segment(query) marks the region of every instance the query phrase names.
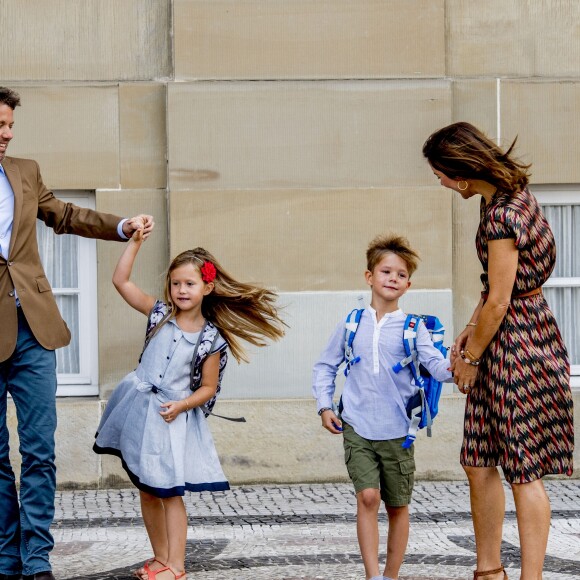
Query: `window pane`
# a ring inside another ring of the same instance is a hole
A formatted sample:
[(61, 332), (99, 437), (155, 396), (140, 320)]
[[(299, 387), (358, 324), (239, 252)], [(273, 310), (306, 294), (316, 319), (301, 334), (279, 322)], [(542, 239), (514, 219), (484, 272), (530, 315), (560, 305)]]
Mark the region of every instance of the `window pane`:
[(552, 228), (556, 240), (557, 256), (555, 269), (552, 275), (554, 277), (580, 277), (580, 252), (574, 252), (574, 248), (578, 247), (580, 243), (580, 205), (561, 205), (555, 206), (543, 205), (543, 210), (546, 217)]
[[(77, 237), (70, 235), (56, 235), (53, 231), (40, 222), (37, 222), (37, 236), (41, 260), (48, 279), (54, 291), (64, 288), (78, 289), (78, 251), (79, 241)], [(71, 344), (64, 348), (56, 349), (57, 367), (57, 374), (76, 374), (80, 373), (78, 296), (74, 295), (55, 295), (56, 301), (60, 311), (72, 334)]]
[(78, 288), (78, 245), (79, 241), (77, 237), (65, 234), (61, 235), (54, 234), (53, 230), (45, 226), (37, 221), (37, 235), (41, 259), (48, 279), (54, 289), (63, 288)]
[(580, 288), (576, 287), (572, 288), (544, 287), (546, 299), (556, 318), (570, 357), (570, 364), (576, 365), (580, 365), (580, 341), (578, 338), (577, 328), (580, 321)]
[(70, 330), (72, 335), (71, 342), (68, 346), (56, 350), (57, 366), (57, 373), (62, 374), (76, 374), (80, 373), (79, 336), (78, 305), (78, 296), (74, 295), (62, 295), (55, 298), (60, 311)]

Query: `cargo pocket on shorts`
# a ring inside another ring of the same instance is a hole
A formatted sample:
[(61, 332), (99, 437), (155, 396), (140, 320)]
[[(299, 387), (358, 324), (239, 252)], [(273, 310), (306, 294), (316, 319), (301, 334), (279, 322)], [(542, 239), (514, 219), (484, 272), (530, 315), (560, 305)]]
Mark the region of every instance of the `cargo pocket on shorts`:
[(400, 480), (400, 487), (399, 491), (401, 496), (411, 498), (414, 482), (415, 462), (413, 457), (410, 458), (399, 460)]
[(352, 449), (350, 445), (345, 445), (344, 448), (344, 459), (346, 468), (350, 478), (351, 478), (352, 481), (352, 476), (350, 467), (350, 463), (352, 458)]

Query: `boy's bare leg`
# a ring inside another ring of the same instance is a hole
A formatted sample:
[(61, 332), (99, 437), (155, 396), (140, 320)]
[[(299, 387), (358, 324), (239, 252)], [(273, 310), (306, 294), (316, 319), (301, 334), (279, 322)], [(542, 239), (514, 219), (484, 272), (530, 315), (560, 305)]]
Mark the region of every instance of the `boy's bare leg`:
[(367, 580), (379, 575), (378, 553), (379, 545), (378, 513), (381, 502), (380, 491), (376, 489), (369, 488), (357, 493), (357, 535), (366, 575)]
[(393, 579), (397, 579), (404, 557), (408, 543), (410, 522), (409, 511), (408, 506), (396, 507), (386, 506), (388, 517), (387, 560), (385, 565), (384, 576)]

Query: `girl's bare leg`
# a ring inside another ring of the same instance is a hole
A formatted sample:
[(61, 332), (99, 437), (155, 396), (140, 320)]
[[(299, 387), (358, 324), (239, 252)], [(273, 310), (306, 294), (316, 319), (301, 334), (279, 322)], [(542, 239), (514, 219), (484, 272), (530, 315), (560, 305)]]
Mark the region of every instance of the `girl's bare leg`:
[[(159, 561), (150, 563), (150, 567), (153, 571), (159, 568), (167, 561), (168, 555), (168, 542), (166, 530), (165, 514), (165, 510), (161, 499), (146, 492), (140, 491), (141, 510), (146, 530), (152, 547), (154, 558)], [(142, 567), (135, 572), (145, 580), (147, 580), (147, 573)]]

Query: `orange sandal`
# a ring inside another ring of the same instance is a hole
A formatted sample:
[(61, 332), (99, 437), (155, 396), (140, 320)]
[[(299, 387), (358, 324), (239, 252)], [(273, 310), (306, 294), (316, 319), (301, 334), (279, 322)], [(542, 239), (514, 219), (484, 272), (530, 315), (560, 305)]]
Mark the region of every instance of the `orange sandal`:
[(133, 576), (140, 579), (143, 574), (148, 574), (150, 567), (150, 565), (156, 562), (162, 565), (162, 567), (166, 565), (161, 561), (155, 557), (153, 557), (145, 562), (142, 567), (137, 569), (133, 571)]
[(149, 569), (147, 571), (148, 576), (148, 580), (156, 580), (157, 575), (163, 572), (170, 571), (173, 575), (175, 579), (176, 580), (180, 580), (178, 579), (183, 578), (187, 575), (185, 571), (181, 574), (178, 576), (170, 567), (166, 566), (164, 567), (159, 569), (155, 571), (153, 571)]
[(501, 565), (500, 568), (494, 570), (486, 571), (474, 571), (474, 580), (475, 580), (479, 577), (497, 574), (501, 572), (503, 572), (504, 576), (504, 580), (508, 580), (508, 578), (507, 574), (503, 565)]

